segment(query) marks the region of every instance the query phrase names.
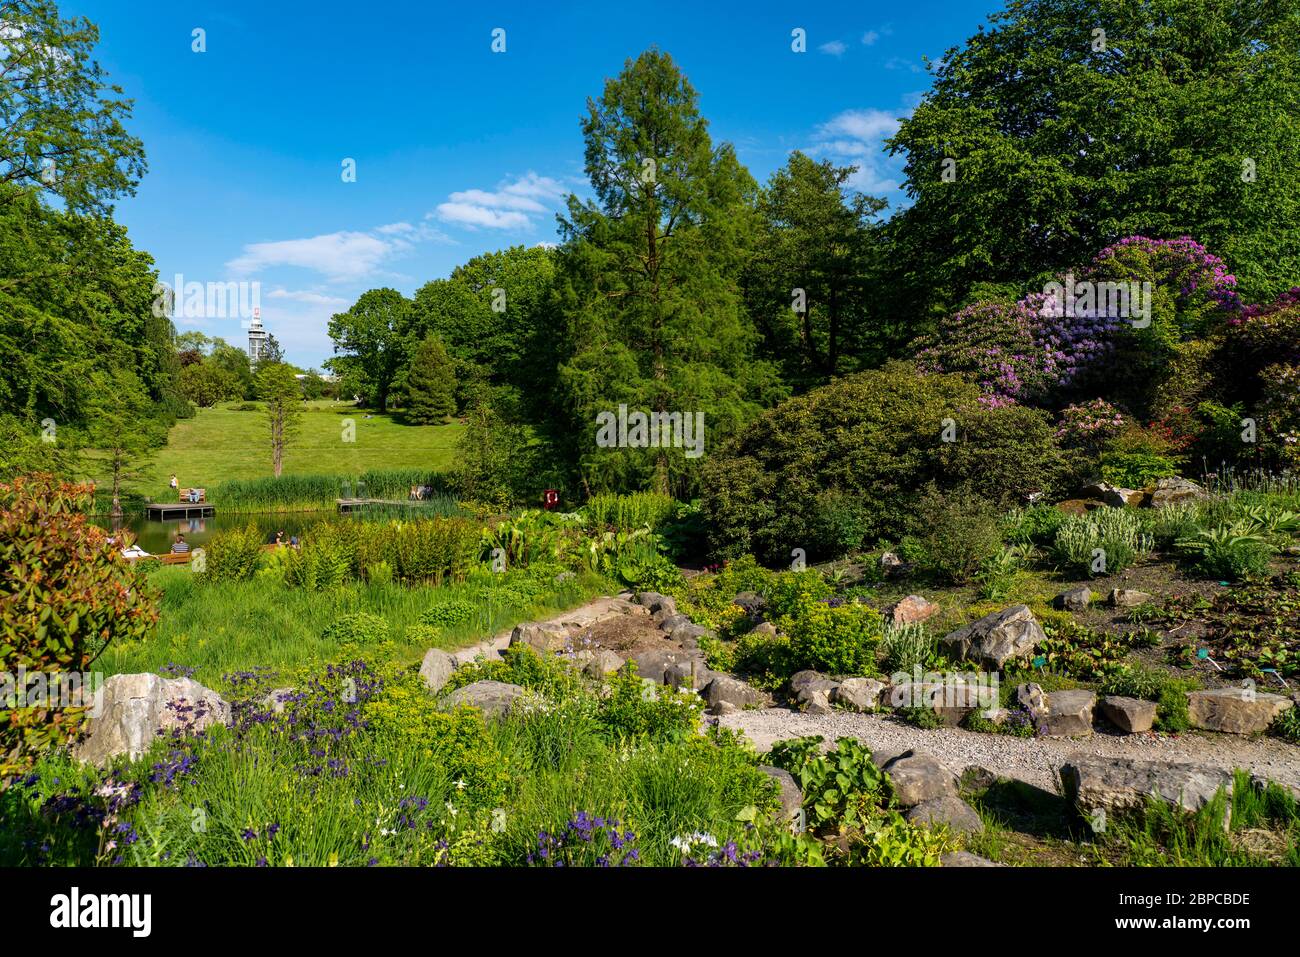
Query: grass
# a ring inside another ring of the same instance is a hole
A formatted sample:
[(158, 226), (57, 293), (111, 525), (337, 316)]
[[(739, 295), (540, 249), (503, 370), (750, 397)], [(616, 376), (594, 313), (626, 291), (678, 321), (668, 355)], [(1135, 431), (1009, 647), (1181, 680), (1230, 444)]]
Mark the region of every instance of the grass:
[[(551, 588), (535, 604), (489, 606), (480, 598), (489, 573), (475, 574), (463, 583), (433, 588), (411, 588), (396, 584), (353, 584), (323, 591), (302, 590), (259, 579), (245, 582), (207, 583), (195, 578), (187, 568), (165, 567), (150, 573), (150, 581), (162, 591), (160, 623), (153, 635), (143, 641), (112, 644), (93, 666), (106, 674), (156, 672), (171, 664), (194, 669), (194, 679), (219, 690), (225, 687), (223, 675), (262, 666), (283, 672), (334, 659), (341, 649), (322, 638), (323, 629), (343, 615), (366, 611), (388, 621), (388, 643), (367, 653), (367, 657), (416, 664), (431, 646), (459, 648), (525, 621), (566, 610), (610, 589), (607, 583), (594, 576), (578, 576)], [(426, 629), (407, 633), (429, 609), (457, 601), (471, 601), (478, 609), (471, 620), (440, 631), (432, 642)]]
[[(354, 477), (368, 471), (401, 469), (448, 470), (463, 426), (455, 422), (439, 426), (405, 426), (394, 417), (324, 400), (304, 404), (300, 433), (284, 453), (285, 476), (327, 474)], [(169, 489), (170, 475), (175, 474), (181, 487), (200, 486), (211, 490), (225, 480), (269, 478), (273, 473), (267, 428), (262, 411), (235, 411), (239, 403), (226, 403), (198, 411), (194, 418), (180, 421), (170, 431), (167, 445), (155, 454), (136, 488), (152, 501), (168, 501), (175, 497)], [(351, 419), (355, 429), (354, 441), (343, 442), (345, 419)]]

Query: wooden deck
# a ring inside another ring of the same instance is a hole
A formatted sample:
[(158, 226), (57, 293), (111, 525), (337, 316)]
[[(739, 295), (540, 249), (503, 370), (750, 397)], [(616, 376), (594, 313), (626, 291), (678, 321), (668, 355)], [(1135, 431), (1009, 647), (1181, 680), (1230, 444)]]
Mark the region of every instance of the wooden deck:
[[(190, 563), (194, 552), (204, 546), (193, 546), (189, 552), (152, 555), (124, 556), (127, 561), (137, 561), (147, 559), (154, 559), (165, 565), (185, 565)], [(282, 545), (269, 543), (262, 546), (263, 551), (272, 551), (280, 547), (292, 548), (287, 542)]]
[(145, 507), (147, 517), (154, 520), (166, 520), (174, 518), (211, 517), (215, 514), (215, 508), (212, 504), (204, 502), (193, 503), (187, 502), (178, 502), (174, 503), (148, 503)]

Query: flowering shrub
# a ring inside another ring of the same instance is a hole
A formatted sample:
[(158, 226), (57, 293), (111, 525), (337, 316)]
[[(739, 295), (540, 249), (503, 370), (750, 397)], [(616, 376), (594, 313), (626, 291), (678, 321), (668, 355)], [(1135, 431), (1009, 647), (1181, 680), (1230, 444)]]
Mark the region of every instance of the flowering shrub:
[[(155, 596), (139, 572), (131, 568), (104, 531), (90, 524), (85, 513), (92, 501), (92, 486), (62, 483), (49, 475), (37, 474), (0, 485), (0, 674), (39, 673), (52, 693), (60, 684), (60, 673), (82, 673), (113, 639), (126, 641), (144, 638), (157, 620)], [(84, 708), (52, 706), (77, 704), (51, 694), (43, 701), (18, 702), (0, 698), (0, 782), (29, 766), (34, 755), (66, 741), (78, 730), (84, 715)]]
[(1121, 432), (1127, 421), (1120, 411), (1104, 399), (1094, 399), (1089, 402), (1067, 406), (1062, 412), (1055, 436), (1063, 447), (1091, 451), (1096, 451)]
[(1241, 306), (1236, 290), (1236, 277), (1228, 272), (1223, 260), (1209, 253), (1206, 247), (1188, 236), (1167, 240), (1135, 235), (1123, 239), (1099, 252), (1085, 272), (1091, 280), (1150, 282), (1167, 290), (1174, 297), (1178, 313), (1177, 324), (1184, 336), (1203, 333), (1209, 323), (1217, 321), (1224, 310), (1235, 310)]

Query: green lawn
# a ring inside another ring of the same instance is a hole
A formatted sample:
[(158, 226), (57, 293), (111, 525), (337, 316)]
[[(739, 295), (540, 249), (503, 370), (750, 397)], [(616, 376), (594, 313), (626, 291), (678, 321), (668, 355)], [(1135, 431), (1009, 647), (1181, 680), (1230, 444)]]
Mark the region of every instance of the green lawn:
[[(444, 470), (452, 465), (455, 446), (464, 427), (455, 422), (440, 426), (407, 426), (392, 417), (325, 400), (305, 404), (300, 433), (285, 452), (283, 472), (287, 475), (323, 474), (356, 475), (369, 470), (412, 468)], [(142, 480), (135, 487), (150, 500), (170, 500), (169, 477), (175, 474), (181, 487), (198, 486), (211, 488), (228, 479), (253, 479), (273, 476), (267, 424), (262, 411), (234, 411), (238, 403), (224, 403), (216, 407), (199, 410), (195, 418), (180, 421), (170, 432), (167, 446), (155, 453)], [(351, 419), (355, 427), (354, 441), (343, 442), (345, 419)]]

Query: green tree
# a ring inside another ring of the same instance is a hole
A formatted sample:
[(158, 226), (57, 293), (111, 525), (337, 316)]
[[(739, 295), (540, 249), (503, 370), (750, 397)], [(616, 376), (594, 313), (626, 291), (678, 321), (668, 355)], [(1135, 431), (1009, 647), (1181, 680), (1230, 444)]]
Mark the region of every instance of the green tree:
[(130, 370), (118, 369), (97, 376), (96, 398), (89, 418), (87, 445), (97, 454), (88, 460), (96, 466), (96, 471), (107, 478), (111, 491), (111, 515), (119, 518), (123, 512), (120, 500), (123, 483), (140, 479), (152, 451), (162, 440), (158, 425), (151, 417), (151, 403), (140, 379)]
[(1007, 9), (938, 64), (932, 89), (886, 146), (905, 157), (906, 189), (913, 203), (890, 222), (892, 277), (903, 313), (946, 312), (963, 303), (973, 283), (1034, 280), (1051, 270), (1085, 261), (1112, 241), (1136, 233), (1164, 239), (1190, 235), (1226, 257), (1247, 297), (1259, 300), (1300, 281), (1300, 79), (1300, 0), (1012, 0)]
[(441, 341), (433, 336), (428, 336), (416, 349), (405, 376), (405, 418), (413, 424), (442, 424), (455, 410), (455, 394), (456, 384), (452, 363)]
[(348, 311), (333, 315), (329, 324), (329, 333), (334, 342), (335, 356), (326, 362), (328, 368), (350, 382), (356, 382), (365, 389), (371, 402), (381, 411), (387, 411), (389, 396), (398, 372), (405, 365), (406, 351), (403, 339), (407, 332), (410, 318), (410, 302), (394, 289), (385, 288), (366, 291)]
[(528, 436), (524, 427), (505, 421), (492, 405), (486, 393), (480, 393), (479, 398), (466, 413), (466, 427), (457, 445), (456, 467), (452, 479), (460, 495), (466, 499), (507, 508), (513, 500), (526, 497), (523, 491), (531, 473)]
[[(870, 353), (873, 342), (879, 349), (880, 339), (866, 335), (870, 276), (876, 269), (879, 243), (874, 217), (886, 206), (885, 200), (845, 190), (855, 167), (837, 167), (827, 161), (818, 162), (795, 150), (785, 166), (773, 174), (758, 203), (765, 229), (761, 252), (754, 259), (755, 284), (764, 293), (763, 312), (768, 319), (763, 324), (779, 355), (794, 340), (807, 365), (828, 377), (839, 373), (845, 351)], [(787, 328), (792, 319), (796, 329)]]
[(187, 399), (202, 408), (210, 407), (221, 401), (238, 397), (243, 394), (236, 376), (227, 369), (213, 361), (208, 359), (186, 365), (182, 368), (180, 378), (180, 389)]
[[(104, 215), (112, 211), (108, 201), (122, 195), (134, 195), (135, 187), (146, 168), (141, 141), (127, 133), (122, 124), (132, 113), (132, 101), (123, 98), (121, 88), (106, 82), (105, 72), (90, 56), (99, 37), (98, 28), (85, 18), (62, 19), (53, 0), (8, 0), (0, 10), (0, 182), (29, 186), (56, 195), (70, 210)], [(12, 194), (0, 194), (0, 204), (12, 198)]]
[(262, 362), (257, 374), (257, 390), (259, 398), (265, 402), (265, 415), (269, 433), (274, 475), (278, 478), (282, 473), (284, 452), (300, 431), (302, 390), (291, 368), (283, 363), (268, 364)]
[(256, 395), (256, 383), (251, 361), (245, 350), (226, 344), (222, 339), (215, 339), (209, 360), (212, 364), (226, 373), (233, 379), (238, 397), (252, 400)]
[(757, 225), (751, 206), (756, 187), (728, 143), (715, 148), (697, 108), (697, 94), (669, 56), (652, 49), (627, 62), (620, 76), (607, 81), (600, 100), (590, 100), (582, 126), (586, 145), (586, 169), (597, 201), (584, 203), (571, 196), (561, 228), (566, 240), (559, 257), (558, 308), (568, 336), (569, 354), (559, 372), (559, 396), (569, 419), (568, 444), (587, 487), (652, 485), (658, 491), (682, 490), (692, 482), (683, 448), (597, 448), (596, 415), (616, 410), (619, 404), (654, 413), (704, 414), (710, 442), (732, 431), (753, 414), (776, 381), (771, 365), (751, 360), (756, 334), (743, 308), (737, 277)]

